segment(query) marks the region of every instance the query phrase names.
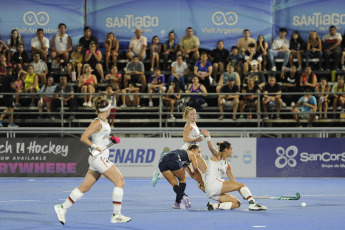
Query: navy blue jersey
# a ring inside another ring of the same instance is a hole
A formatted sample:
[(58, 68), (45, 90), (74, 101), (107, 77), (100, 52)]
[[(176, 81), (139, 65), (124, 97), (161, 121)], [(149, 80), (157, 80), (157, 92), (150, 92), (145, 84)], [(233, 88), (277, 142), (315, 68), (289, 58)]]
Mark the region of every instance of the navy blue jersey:
[(189, 165), (191, 161), (190, 160), (187, 151), (182, 149), (178, 149), (170, 151), (169, 151), (163, 154), (161, 157), (159, 162), (171, 161), (175, 161), (180, 162), (182, 163), (183, 167), (185, 167)]

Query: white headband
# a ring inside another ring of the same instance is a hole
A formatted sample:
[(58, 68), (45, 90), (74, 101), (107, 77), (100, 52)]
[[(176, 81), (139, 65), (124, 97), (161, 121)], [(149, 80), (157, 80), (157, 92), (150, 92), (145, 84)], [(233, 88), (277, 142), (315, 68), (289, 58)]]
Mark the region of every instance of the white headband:
[(106, 106), (105, 108), (101, 108), (97, 109), (100, 111), (98, 112), (104, 112), (110, 109), (111, 108), (111, 104), (108, 100), (108, 106)]

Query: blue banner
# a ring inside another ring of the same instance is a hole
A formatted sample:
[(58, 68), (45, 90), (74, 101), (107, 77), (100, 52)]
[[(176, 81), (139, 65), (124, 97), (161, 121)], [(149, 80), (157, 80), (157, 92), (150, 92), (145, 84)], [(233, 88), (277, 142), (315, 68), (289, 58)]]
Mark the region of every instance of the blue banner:
[(313, 138), (306, 138), (300, 139), (290, 138), (280, 139), (267, 138), (263, 139), (257, 139), (257, 177), (345, 177), (345, 141), (341, 138), (329, 138), (325, 139)]

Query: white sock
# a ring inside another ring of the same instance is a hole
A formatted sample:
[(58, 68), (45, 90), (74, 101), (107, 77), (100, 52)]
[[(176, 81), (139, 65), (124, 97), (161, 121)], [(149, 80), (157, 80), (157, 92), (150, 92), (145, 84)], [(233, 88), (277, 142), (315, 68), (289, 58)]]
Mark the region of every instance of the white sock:
[(162, 173), (159, 173), (157, 177), (160, 179), (164, 177)]
[(255, 203), (255, 202), (254, 198), (253, 198), (251, 193), (249, 189), (247, 187), (243, 187), (240, 189), (240, 193), (243, 197), (245, 199), (249, 202), (252, 201)]
[(232, 206), (232, 202), (223, 202), (225, 203), (220, 203), (218, 208), (220, 209), (227, 210), (231, 210)]
[(80, 199), (81, 199), (84, 194), (85, 193), (83, 193), (77, 188), (75, 188), (71, 193), (69, 197), (67, 198), (63, 204), (63, 208), (66, 209), (70, 208), (72, 205)]
[(112, 197), (113, 201), (113, 212), (115, 215), (120, 214), (121, 214), (121, 208), (123, 196), (123, 188), (115, 187), (113, 191)]

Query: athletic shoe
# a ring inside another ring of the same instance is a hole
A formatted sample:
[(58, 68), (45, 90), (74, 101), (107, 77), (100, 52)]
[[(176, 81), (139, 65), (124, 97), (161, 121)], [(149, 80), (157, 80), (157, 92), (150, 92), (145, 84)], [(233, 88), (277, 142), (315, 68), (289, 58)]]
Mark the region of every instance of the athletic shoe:
[(160, 179), (159, 176), (158, 178), (159, 173), (160, 172), (154, 171), (151, 183), (153, 188), (154, 187), (155, 187), (157, 183)]
[(255, 204), (249, 204), (249, 210), (252, 211), (263, 211), (267, 210), (267, 207), (265, 206), (260, 205), (257, 203), (253, 203)]
[(114, 213), (111, 218), (111, 223), (125, 223), (131, 221), (131, 218), (129, 217), (124, 216), (121, 214), (114, 215)]
[(87, 107), (88, 105), (87, 101), (86, 103), (85, 101), (83, 104), (84, 107)]
[(141, 105), (139, 104), (137, 104), (137, 108), (141, 108)]
[(214, 204), (210, 202), (208, 202), (207, 205), (207, 207), (209, 211), (216, 210), (218, 206), (218, 204)]
[(190, 206), (192, 206), (188, 196), (186, 195), (184, 195), (182, 199), (185, 205), (185, 207), (188, 209), (192, 207)]
[(125, 105), (127, 104), (123, 104), (119, 107), (124, 108), (128, 107)]
[(1, 119), (0, 122), (0, 127), (3, 127), (3, 124)]
[(149, 107), (153, 107), (153, 102), (151, 101), (149, 101)]
[(170, 119), (175, 119), (174, 115), (172, 113), (170, 116)]
[(172, 208), (177, 209), (186, 209), (185, 205), (184, 204), (175, 202), (172, 207)]
[(8, 127), (11, 128), (15, 128), (20, 127), (14, 123), (10, 124), (8, 124)]
[(66, 211), (67, 210), (63, 209), (62, 204), (57, 204), (59, 205), (55, 205), (54, 208), (55, 211), (60, 222), (60, 223), (64, 225), (65, 223), (65, 219)]
[(276, 66), (273, 66), (271, 69), (271, 71), (276, 71)]
[(92, 107), (92, 103), (90, 102), (88, 102), (87, 105), (88, 107)]

